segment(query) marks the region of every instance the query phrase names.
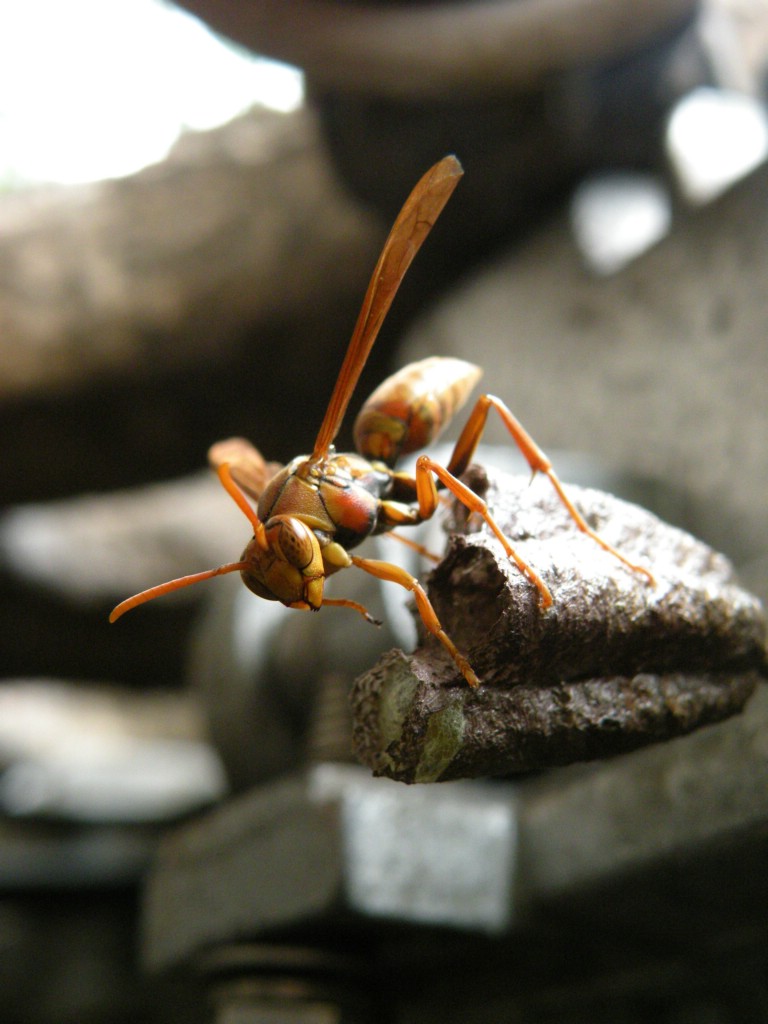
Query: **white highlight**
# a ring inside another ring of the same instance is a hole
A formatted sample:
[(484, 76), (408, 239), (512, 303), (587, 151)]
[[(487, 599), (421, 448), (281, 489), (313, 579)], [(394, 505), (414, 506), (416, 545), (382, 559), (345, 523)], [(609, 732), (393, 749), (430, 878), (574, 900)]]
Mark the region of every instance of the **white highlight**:
[(303, 103), (303, 78), (297, 70), (255, 57), (224, 43), (193, 17), (158, 0), (27, 0), (25, 4), (6, 5), (0, 12), (0, 187), (45, 182), (70, 184), (126, 175), (163, 158), (184, 129), (202, 130), (221, 124), (258, 103), (287, 113)]

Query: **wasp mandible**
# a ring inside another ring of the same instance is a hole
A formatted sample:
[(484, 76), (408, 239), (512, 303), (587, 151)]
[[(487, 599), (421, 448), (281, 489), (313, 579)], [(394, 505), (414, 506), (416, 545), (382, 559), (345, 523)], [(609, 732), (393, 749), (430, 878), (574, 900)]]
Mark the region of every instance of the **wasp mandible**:
[(439, 504), (439, 488), (446, 488), (470, 511), (481, 516), (507, 553), (539, 593), (542, 607), (552, 605), (552, 595), (543, 580), (514, 550), (482, 500), (459, 479), (469, 465), (484, 430), (489, 410), (495, 409), (534, 473), (545, 474), (578, 527), (632, 570), (654, 580), (649, 570), (630, 562), (591, 529), (566, 494), (549, 460), (499, 397), (487, 394), (479, 397), (445, 467), (424, 454), (417, 459), (414, 475), (394, 470), (399, 457), (430, 445), (465, 401), (483, 371), (460, 359), (433, 357), (405, 367), (381, 384), (364, 405), (353, 428), (357, 453), (337, 454), (333, 444), (365, 363), (405, 273), (464, 173), (456, 157), (446, 156), (422, 177), (400, 211), (374, 269), (352, 337), (311, 454), (299, 456), (283, 467), (268, 463), (250, 443), (238, 437), (213, 445), (208, 456), (223, 486), (251, 523), (254, 532), (239, 561), (154, 586), (120, 603), (109, 616), (112, 622), (136, 606), (167, 593), (216, 576), (237, 571), (248, 589), (262, 598), (279, 601), (291, 608), (317, 611), (323, 606), (349, 607), (374, 622), (366, 609), (355, 601), (324, 596), (325, 578), (352, 565), (382, 580), (393, 581), (412, 593), (426, 629), (441, 642), (470, 686), (477, 687), (480, 681), (468, 661), (446, 634), (422, 586), (414, 576), (396, 564), (349, 554), (368, 536), (418, 524), (433, 516)]

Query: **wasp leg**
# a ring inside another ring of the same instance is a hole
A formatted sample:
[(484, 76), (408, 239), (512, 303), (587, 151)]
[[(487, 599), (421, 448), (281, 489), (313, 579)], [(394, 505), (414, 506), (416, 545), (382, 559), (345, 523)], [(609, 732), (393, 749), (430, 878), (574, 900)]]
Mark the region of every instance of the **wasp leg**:
[(324, 597), (322, 602), (323, 606), (332, 606), (349, 608), (356, 611), (364, 617), (367, 622), (380, 627), (382, 624), (381, 620), (374, 618), (362, 604), (349, 599), (343, 599), (339, 598), (335, 599)]
[(552, 605), (552, 597), (548, 587), (535, 571), (516, 552), (503, 532), (490, 514), (486, 502), (444, 467), (427, 456), (419, 456), (416, 465), (417, 496), (421, 517), (426, 519), (433, 515), (439, 502), (439, 496), (433, 475), (439, 479), (469, 511), (479, 513), (502, 545), (508, 557), (514, 561), (520, 571), (539, 591), (543, 608)]
[(382, 536), (390, 537), (398, 541), (413, 550), (426, 559), (431, 561), (436, 564), (441, 561), (441, 557), (417, 542), (393, 531), (387, 531)]
[(449, 472), (455, 476), (462, 475), (471, 461), (485, 427), (489, 410), (493, 406), (532, 470), (532, 475), (540, 472), (548, 477), (559, 498), (579, 529), (631, 570), (645, 576), (651, 585), (655, 585), (655, 578), (647, 568), (631, 562), (590, 527), (568, 497), (549, 459), (501, 399), (488, 393), (479, 398), (456, 444), (448, 466)]
[(479, 687), (479, 680), (468, 661), (459, 651), (443, 629), (435, 611), (420, 583), (409, 573), (400, 567), (388, 562), (351, 556), (352, 563), (377, 578), (396, 583), (411, 592), (414, 596), (419, 613), (427, 630), (441, 642), (470, 686), (474, 688)]

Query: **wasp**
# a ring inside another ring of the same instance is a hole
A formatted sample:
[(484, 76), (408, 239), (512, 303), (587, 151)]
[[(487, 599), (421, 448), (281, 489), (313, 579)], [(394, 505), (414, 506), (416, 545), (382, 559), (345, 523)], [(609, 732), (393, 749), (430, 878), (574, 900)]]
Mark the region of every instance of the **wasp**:
[(423, 522), (434, 515), (439, 505), (439, 490), (445, 488), (472, 513), (480, 515), (512, 561), (537, 590), (544, 609), (553, 603), (549, 589), (533, 568), (520, 557), (496, 523), (485, 502), (459, 479), (472, 459), (491, 409), (496, 411), (534, 473), (546, 475), (578, 528), (631, 569), (654, 581), (649, 570), (633, 564), (592, 530), (569, 499), (549, 460), (500, 398), (485, 393), (477, 401), (445, 467), (424, 453), (418, 457), (413, 475), (395, 470), (399, 457), (428, 447), (464, 403), (483, 372), (477, 366), (456, 358), (432, 357), (405, 367), (382, 383), (363, 406), (354, 426), (355, 453), (339, 454), (333, 445), (363, 368), (403, 277), (461, 178), (463, 171), (456, 157), (446, 156), (426, 173), (416, 185), (396, 219), (373, 272), (354, 330), (311, 454), (299, 456), (285, 466), (269, 463), (249, 442), (237, 437), (213, 445), (208, 458), (227, 492), (249, 520), (254, 533), (239, 560), (152, 587), (118, 604), (109, 617), (112, 622), (135, 606), (176, 590), (225, 573), (239, 572), (246, 587), (261, 598), (279, 601), (290, 608), (317, 611), (323, 606), (349, 607), (374, 622), (366, 609), (355, 601), (323, 596), (326, 577), (353, 566), (377, 578), (398, 584), (412, 594), (425, 627), (445, 648), (470, 687), (480, 684), (470, 662), (445, 632), (420, 582), (406, 570), (389, 562), (356, 556), (351, 553), (366, 537)]

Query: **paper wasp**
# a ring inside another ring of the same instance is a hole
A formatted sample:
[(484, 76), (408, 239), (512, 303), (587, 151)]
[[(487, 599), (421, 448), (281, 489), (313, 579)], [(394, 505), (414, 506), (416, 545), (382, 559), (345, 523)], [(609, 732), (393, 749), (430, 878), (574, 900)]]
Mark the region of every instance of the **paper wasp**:
[(424, 454), (417, 459), (414, 476), (393, 469), (400, 456), (427, 447), (465, 401), (483, 371), (460, 359), (433, 357), (405, 367), (384, 382), (364, 405), (353, 428), (357, 453), (338, 454), (333, 445), (362, 370), (403, 277), (464, 172), (455, 157), (447, 156), (422, 176), (397, 217), (373, 272), (352, 337), (311, 454), (297, 457), (284, 467), (268, 464), (254, 447), (238, 437), (212, 446), (208, 456), (222, 484), (252, 524), (253, 535), (240, 560), (155, 586), (122, 602), (112, 611), (110, 622), (145, 601), (206, 579), (237, 571), (251, 592), (292, 608), (317, 611), (324, 605), (352, 608), (373, 622), (365, 607), (353, 601), (323, 596), (325, 578), (352, 565), (382, 580), (393, 581), (412, 593), (426, 629), (441, 642), (468, 683), (475, 688), (480, 683), (470, 664), (446, 634), (422, 586), (410, 573), (394, 564), (350, 554), (367, 536), (421, 523), (436, 513), (439, 487), (447, 488), (467, 509), (481, 516), (519, 569), (537, 589), (544, 608), (553, 602), (548, 586), (513, 549), (488, 510), (485, 502), (460, 481), (482, 436), (489, 409), (495, 409), (534, 472), (546, 474), (577, 526), (631, 569), (652, 578), (648, 570), (630, 563), (590, 528), (565, 493), (551, 463), (501, 400), (489, 394), (479, 397), (445, 467)]

